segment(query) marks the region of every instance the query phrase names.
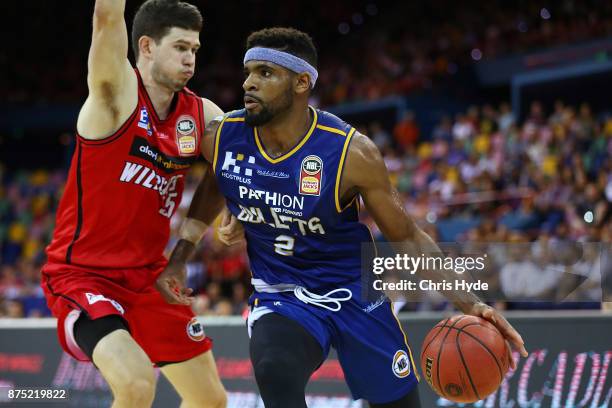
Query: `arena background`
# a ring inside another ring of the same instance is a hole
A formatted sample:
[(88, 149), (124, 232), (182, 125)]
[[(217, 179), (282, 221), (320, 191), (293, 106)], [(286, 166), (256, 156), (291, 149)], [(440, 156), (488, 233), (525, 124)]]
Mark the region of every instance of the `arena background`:
[[(612, 3), (608, 1), (454, 2), (444, 0), (404, 2), (370, 1), (195, 1), (205, 18), (196, 74), (188, 86), (227, 110), (241, 107), (242, 59), (245, 39), (249, 32), (268, 26), (292, 26), (311, 33), (318, 47), (320, 76), (311, 103), (340, 115), (374, 140), (383, 153), (393, 181), (414, 218), (439, 242), (477, 243), (482, 242), (512, 243), (559, 251), (564, 242), (601, 244), (598, 259), (580, 263), (587, 285), (578, 286), (571, 296), (555, 296), (559, 282), (542, 275), (540, 293), (519, 293), (521, 301), (495, 301), (522, 332), (532, 356), (522, 361), (495, 396), (476, 407), (609, 407), (611, 403), (612, 314), (602, 311), (602, 300), (611, 301), (610, 259), (612, 182)], [(74, 122), (86, 94), (86, 66), (93, 1), (2, 2), (0, 70), (0, 385), (69, 388), (71, 397), (57, 406), (108, 406), (108, 387), (91, 366), (73, 363), (60, 351), (39, 285), (40, 271), (74, 144)], [(189, 283), (196, 291), (195, 311), (203, 317), (215, 342), (221, 375), (230, 392), (230, 403), (237, 407), (259, 406), (248, 360), (246, 332), (242, 317), (250, 290), (248, 265), (243, 246), (224, 248), (210, 231), (189, 266)], [(441, 298), (433, 296), (405, 303), (400, 316), (417, 355), (427, 329), (453, 309)], [(312, 407), (351, 407), (337, 361), (332, 358), (315, 376), (309, 389)], [(202, 169), (192, 171), (182, 206), (172, 221), (175, 229), (185, 212)], [(160, 379), (156, 407), (176, 406), (178, 400), (168, 384)], [(424, 407), (457, 406), (434, 397), (423, 382)], [(500, 272), (497, 292), (516, 294), (517, 286)], [(128, 1), (126, 19), (130, 22), (139, 1)], [(363, 220), (372, 226), (377, 240), (383, 240), (366, 213)]]

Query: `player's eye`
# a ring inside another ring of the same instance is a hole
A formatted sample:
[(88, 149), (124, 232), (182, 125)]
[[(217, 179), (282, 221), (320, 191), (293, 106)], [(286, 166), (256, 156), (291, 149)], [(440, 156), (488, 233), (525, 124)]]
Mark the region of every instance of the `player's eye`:
[(272, 75), (271, 71), (270, 71), (266, 69), (265, 69), (261, 71), (263, 77), (268, 78)]

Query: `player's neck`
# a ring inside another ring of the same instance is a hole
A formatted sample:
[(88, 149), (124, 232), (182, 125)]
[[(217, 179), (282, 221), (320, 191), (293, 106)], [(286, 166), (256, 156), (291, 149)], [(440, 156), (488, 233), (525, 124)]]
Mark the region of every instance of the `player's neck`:
[(166, 119), (170, 111), (175, 91), (161, 85), (154, 80), (150, 69), (146, 69), (145, 67), (138, 66), (140, 75), (145, 88), (157, 115), (162, 120)]
[(312, 124), (314, 118), (309, 107), (294, 107), (284, 113), (279, 115), (267, 124), (257, 128), (258, 134), (262, 141), (268, 152), (276, 156), (283, 155), (298, 144), (301, 139), (305, 136)]

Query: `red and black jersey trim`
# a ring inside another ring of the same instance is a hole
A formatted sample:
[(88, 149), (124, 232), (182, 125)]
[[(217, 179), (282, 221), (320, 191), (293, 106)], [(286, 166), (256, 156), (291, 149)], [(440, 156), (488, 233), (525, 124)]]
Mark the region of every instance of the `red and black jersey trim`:
[(143, 95), (145, 102), (152, 117), (157, 123), (163, 123), (164, 121), (159, 118), (144, 84), (141, 77), (140, 72), (136, 69), (135, 71), (137, 76), (139, 93)]
[(66, 256), (66, 263), (71, 264), (72, 259), (73, 247), (75, 243), (78, 239), (80, 235), (82, 227), (83, 221), (83, 206), (82, 204), (83, 194), (81, 165), (82, 151), (82, 146), (79, 141), (77, 144), (77, 163), (76, 172), (77, 194), (77, 223), (74, 235), (72, 240), (67, 249)]
[(77, 132), (78, 141), (86, 145), (91, 146), (95, 146), (104, 145), (112, 142), (118, 139), (129, 129), (137, 114), (139, 110), (139, 105), (137, 102), (135, 109), (129, 117), (121, 126), (115, 133), (102, 139), (94, 140), (90, 139), (86, 139)]

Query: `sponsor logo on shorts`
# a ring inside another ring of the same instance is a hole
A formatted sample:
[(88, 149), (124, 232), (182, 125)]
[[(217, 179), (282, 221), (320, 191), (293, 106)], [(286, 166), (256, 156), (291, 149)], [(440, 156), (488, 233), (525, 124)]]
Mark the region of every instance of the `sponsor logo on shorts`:
[(204, 340), (205, 336), (204, 330), (201, 323), (194, 316), (189, 322), (186, 329), (188, 337), (192, 340), (198, 342)]
[(411, 373), (410, 362), (409, 358), (406, 352), (402, 350), (398, 350), (394, 355), (393, 360), (392, 369), (395, 376), (399, 378), (405, 378)]
[(107, 301), (111, 303), (121, 314), (124, 314), (124, 309), (119, 303), (112, 299), (107, 298), (100, 294), (85, 293), (87, 300), (90, 305), (94, 304), (100, 301)]
[(363, 309), (365, 313), (369, 313), (376, 309), (383, 304), (384, 304), (387, 298), (385, 295), (381, 295), (375, 302), (370, 303), (367, 307)]
[(320, 195), (322, 179), (323, 162), (317, 155), (310, 155), (303, 159), (301, 166), (300, 179), (300, 186), (299, 193), (303, 195)]

